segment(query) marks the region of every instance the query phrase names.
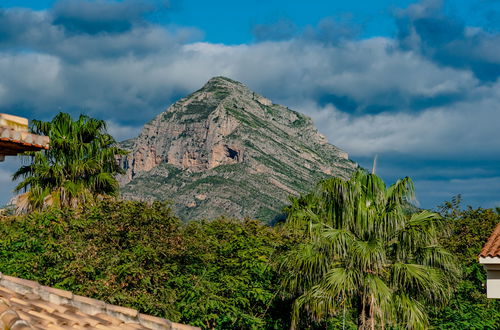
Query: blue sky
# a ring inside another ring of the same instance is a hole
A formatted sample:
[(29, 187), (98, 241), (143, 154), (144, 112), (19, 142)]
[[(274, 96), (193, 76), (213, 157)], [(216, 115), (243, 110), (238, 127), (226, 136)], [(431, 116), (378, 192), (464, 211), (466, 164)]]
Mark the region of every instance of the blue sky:
[[(136, 0), (67, 0), (51, 1), (3, 0), (0, 5), (0, 112), (14, 113), (37, 119), (49, 119), (58, 111), (65, 110), (74, 114), (85, 113), (107, 120), (114, 135), (121, 139), (135, 136), (142, 125), (179, 98), (197, 89), (212, 76), (224, 75), (240, 81), (277, 103), (281, 103), (311, 116), (331, 142), (347, 151), (355, 161), (368, 168), (375, 154), (379, 157), (378, 172), (389, 182), (406, 175), (414, 179), (420, 206), (432, 208), (458, 194), (463, 194), (465, 204), (488, 207), (500, 206), (500, 18), (500, 1), (491, 0), (355, 1), (312, 1), (256, 0), (252, 1)], [(9, 177), (19, 161), (11, 158), (0, 170), (0, 186), (6, 201), (12, 188)]]
[[(238, 44), (251, 42), (256, 40), (251, 30), (257, 25), (273, 23), (277, 21), (284, 20), (289, 22), (299, 29), (309, 26), (313, 26), (326, 17), (332, 17), (354, 25), (358, 25), (360, 29), (358, 37), (391, 36), (397, 34), (393, 16), (399, 9), (407, 7), (416, 1), (410, 0), (390, 0), (368, 1), (364, 0), (338, 1), (319, 0), (303, 1), (277, 0), (244, 0), (240, 1), (224, 0), (209, 1), (189, 0), (174, 0), (168, 1), (144, 0), (143, 3), (155, 3), (156, 7), (150, 14), (148, 20), (160, 24), (198, 27), (203, 33), (203, 40), (211, 42), (229, 44)], [(459, 17), (470, 26), (492, 27), (490, 13), (494, 11), (498, 13), (500, 2), (493, 0), (456, 0), (443, 3), (447, 14)], [(50, 9), (58, 1), (52, 0), (2, 0), (2, 8), (23, 7), (38, 10)]]
[[(248, 43), (256, 40), (251, 31), (259, 24), (269, 24), (278, 21), (286, 21), (290, 23), (297, 29), (302, 29), (308, 26), (313, 26), (326, 17), (331, 17), (349, 24), (356, 25), (359, 29), (357, 37), (394, 36), (397, 32), (393, 16), (395, 12), (412, 4), (414, 0), (390, 0), (368, 1), (364, 0), (338, 1), (321, 0), (301, 1), (279, 0), (243, 0), (239, 1), (225, 0), (208, 1), (192, 0), (172, 0), (168, 1), (148, 0), (143, 0), (142, 3), (155, 3), (155, 8), (149, 13), (148, 20), (159, 24), (195, 27), (203, 31), (203, 40), (215, 43), (234, 44)], [(458, 17), (469, 25), (478, 26), (489, 29), (493, 27), (491, 13), (496, 11), (496, 28), (498, 28), (498, 11), (500, 7), (500, 2), (493, 0), (457, 0), (444, 2), (444, 9), (447, 14)], [(50, 9), (58, 1), (52, 0), (3, 0), (1, 6), (5, 8), (22, 7), (38, 10)]]

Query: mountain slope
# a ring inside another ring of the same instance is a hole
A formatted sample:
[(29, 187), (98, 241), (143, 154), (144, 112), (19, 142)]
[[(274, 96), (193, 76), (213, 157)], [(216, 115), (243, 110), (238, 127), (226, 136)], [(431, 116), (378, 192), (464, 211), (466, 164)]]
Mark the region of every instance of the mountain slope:
[(131, 199), (154, 200), (171, 200), (178, 215), (185, 219), (208, 218), (224, 215), (242, 217), (256, 217), (266, 221), (272, 219), (288, 201), (288, 196), (306, 192), (321, 179), (329, 175), (346, 177), (358, 166), (348, 159), (347, 153), (328, 143), (313, 125), (310, 118), (282, 106), (274, 104), (269, 100), (253, 92), (241, 83), (222, 77), (214, 77), (199, 90), (175, 103), (145, 126), (137, 138), (125, 141), (121, 146), (131, 152), (120, 160), (126, 174), (120, 178), (123, 197)]

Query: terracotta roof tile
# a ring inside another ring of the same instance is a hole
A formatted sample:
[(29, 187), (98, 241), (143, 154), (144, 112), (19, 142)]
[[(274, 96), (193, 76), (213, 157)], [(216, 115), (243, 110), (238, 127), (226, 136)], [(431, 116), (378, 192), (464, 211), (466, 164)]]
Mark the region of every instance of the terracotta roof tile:
[(499, 223), (486, 243), (481, 251), (480, 256), (481, 257), (500, 257), (500, 223)]
[(165, 319), (138, 313), (135, 309), (107, 304), (102, 301), (86, 297), (75, 295), (70, 292), (40, 285), (36, 282), (0, 274), (0, 329), (14, 330), (43, 329), (107, 329), (128, 329), (132, 330), (147, 329), (185, 329), (194, 330), (199, 328), (173, 323)]
[(0, 126), (0, 154), (5, 155), (16, 155), (23, 152), (28, 151), (35, 151), (49, 148), (49, 137), (45, 136), (37, 135), (29, 132), (19, 131), (14, 129), (10, 127)]

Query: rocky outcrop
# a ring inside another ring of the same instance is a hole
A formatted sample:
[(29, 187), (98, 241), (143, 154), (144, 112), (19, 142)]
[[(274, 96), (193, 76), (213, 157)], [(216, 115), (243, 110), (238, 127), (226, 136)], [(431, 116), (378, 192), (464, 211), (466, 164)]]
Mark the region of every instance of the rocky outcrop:
[(310, 118), (277, 104), (266, 98), (253, 92), (241, 83), (222, 77), (213, 78), (201, 89), (175, 103), (145, 126), (137, 138), (123, 142), (121, 146), (131, 152), (119, 160), (126, 172), (119, 180), (123, 188), (123, 196), (127, 198), (147, 200), (165, 199), (172, 200), (174, 209), (184, 218), (214, 217), (221, 215), (268, 218), (278, 213), (287, 202), (288, 195), (302, 193), (310, 189), (319, 180), (329, 175), (347, 177), (357, 165), (348, 159), (347, 153), (328, 143), (325, 137), (318, 133)]

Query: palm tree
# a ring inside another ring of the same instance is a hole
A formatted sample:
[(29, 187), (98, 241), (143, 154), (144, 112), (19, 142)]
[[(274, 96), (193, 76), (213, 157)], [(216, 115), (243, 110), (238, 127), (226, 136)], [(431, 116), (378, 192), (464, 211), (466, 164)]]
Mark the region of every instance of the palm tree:
[(18, 210), (25, 211), (43, 208), (50, 205), (61, 206), (75, 206), (82, 202), (93, 200), (96, 196), (107, 195), (115, 196), (118, 192), (118, 185), (115, 175), (123, 172), (116, 160), (116, 155), (121, 155), (126, 153), (116, 146), (116, 142), (111, 135), (106, 133), (106, 125), (104, 121), (82, 115), (74, 122), (68, 113), (59, 113), (50, 122), (46, 122), (34, 120), (32, 129), (33, 133), (46, 135), (50, 137), (50, 148), (46, 151), (26, 153), (30, 163), (18, 169), (13, 176), (13, 180), (24, 178), (16, 187), (16, 191), (26, 191), (18, 199)]
[(292, 199), (292, 203), (288, 208), (287, 226), (300, 230), (303, 236), (301, 244), (287, 255), (280, 269), (283, 276), (282, 288), (285, 296), (295, 298), (292, 315), (292, 327), (297, 327), (301, 316), (305, 316), (319, 323), (347, 308), (357, 309), (358, 329), (369, 329), (382, 328), (386, 325), (398, 325), (413, 329), (427, 327), (428, 321), (425, 309), (426, 304), (443, 304), (451, 292), (451, 279), (457, 274), (452, 255), (443, 249), (438, 242), (443, 222), (437, 214), (427, 211), (411, 214), (405, 211), (415, 194), (411, 179), (404, 178), (388, 188), (378, 176), (358, 171), (347, 181), (336, 178), (330, 178), (320, 183), (315, 191), (303, 197)]

